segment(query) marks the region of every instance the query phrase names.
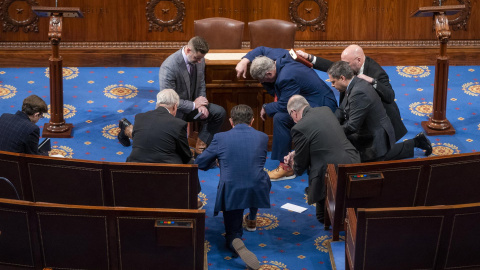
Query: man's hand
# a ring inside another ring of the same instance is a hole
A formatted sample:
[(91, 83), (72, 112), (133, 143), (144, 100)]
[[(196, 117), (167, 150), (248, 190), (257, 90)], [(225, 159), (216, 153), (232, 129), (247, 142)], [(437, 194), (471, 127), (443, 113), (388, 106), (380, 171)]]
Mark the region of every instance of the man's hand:
[(264, 121), (266, 120), (266, 117), (267, 115), (264, 107), (262, 105), (262, 108), (260, 114), (261, 119)]
[(310, 61), (308, 58), (309, 56), (309, 54), (300, 50), (298, 50), (296, 51), (297, 55), (299, 55), (304, 58)]
[(198, 109), (199, 112), (202, 112), (202, 116), (201, 114), (200, 119), (206, 119), (208, 117), (209, 113), (208, 109), (204, 106), (200, 106)]
[(374, 80), (373, 78), (368, 76), (364, 74), (359, 74), (361, 75), (357, 75), (357, 77), (366, 81), (371, 84), (372, 84)]
[(295, 151), (293, 151), (288, 154), (288, 155), (284, 157), (284, 163), (291, 167), (292, 169), (294, 165), (294, 161)]
[(237, 74), (237, 78), (240, 78), (242, 75), (244, 79), (245, 77), (246, 79), (246, 75), (248, 67), (248, 63), (250, 63), (250, 60), (246, 59), (248, 58), (243, 58), (236, 66), (235, 71), (236, 69)]
[(200, 96), (196, 98), (194, 102), (195, 104), (195, 109), (198, 109), (202, 106), (206, 106), (208, 105), (208, 101), (205, 97), (201, 96)]

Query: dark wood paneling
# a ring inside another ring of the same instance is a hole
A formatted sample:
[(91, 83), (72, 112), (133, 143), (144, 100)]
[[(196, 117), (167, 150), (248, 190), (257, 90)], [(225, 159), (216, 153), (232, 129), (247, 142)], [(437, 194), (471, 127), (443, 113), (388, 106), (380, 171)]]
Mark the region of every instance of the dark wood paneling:
[[(137, 0), (77, 0), (73, 1), (61, 1), (59, 5), (67, 7), (80, 7), (84, 14), (84, 18), (66, 18), (63, 22), (61, 53), (64, 59), (64, 66), (159, 66), (165, 57), (184, 44), (193, 34), (193, 20), (211, 17), (226, 17), (245, 22), (244, 41), (243, 48), (249, 48), (248, 22), (261, 19), (272, 18), (291, 21), (290, 8), (293, 0), (281, 0), (277, 1), (259, 0), (236, 1), (232, 0), (175, 1), (184, 5), (186, 14), (182, 17), (180, 31), (165, 28), (161, 31), (150, 31), (146, 8), (149, 2), (157, 3), (153, 14), (159, 19), (166, 21), (172, 20), (178, 13), (173, 1)], [(352, 43), (359, 43), (368, 51), (369, 55), (383, 65), (433, 65), (438, 51), (438, 42), (434, 32), (432, 18), (413, 18), (409, 15), (422, 6), (431, 6), (435, 0), (384, 1), (380, 0), (344, 1), (318, 0), (327, 3), (328, 10), (325, 22), (325, 31), (313, 30), (310, 26), (296, 32), (296, 47), (303, 48), (310, 52), (330, 57), (322, 48), (332, 50), (332, 58), (337, 59), (343, 48)], [(15, 67), (20, 66), (47, 66), (50, 53), (48, 41), (48, 18), (38, 18), (38, 32), (24, 32), (24, 27), (20, 27), (17, 32), (8, 31), (4, 26), (0, 39), (0, 66)], [(469, 0), (470, 13), (466, 29), (453, 31), (448, 49), (451, 65), (474, 65), (480, 54), (480, 32), (477, 28), (480, 23), (479, 0)], [(324, 15), (316, 1), (303, 1), (297, 6), (298, 16), (308, 21)], [(30, 13), (27, 2), (19, 1), (5, 0), (13, 3), (5, 14), (18, 21), (27, 19)], [(55, 6), (55, 0), (37, 0), (38, 5)], [(453, 1), (442, 1), (447, 5), (459, 4)], [(25, 9), (23, 13), (15, 12), (17, 7)], [(450, 20), (456, 19), (459, 15), (451, 15)]]
[[(217, 16), (230, 18), (246, 22), (269, 18), (291, 21), (289, 5), (294, 1), (284, 0), (273, 1), (267, 0), (251, 0), (243, 1), (223, 0), (181, 1), (185, 7), (185, 14), (182, 25), (184, 31), (149, 31), (149, 24), (146, 14), (147, 3), (156, 1), (144, 0), (78, 0), (74, 1), (61, 1), (60, 5), (67, 7), (80, 7), (84, 14), (84, 19), (68, 18), (64, 20), (63, 33), (63, 40), (80, 42), (101, 41), (119, 42), (148, 41), (187, 41), (193, 34), (193, 20)], [(411, 18), (410, 14), (422, 6), (429, 6), (433, 4), (432, 0), (381, 1), (383, 0), (344, 1), (322, 0), (327, 3), (328, 11), (325, 23), (326, 27), (325, 31), (311, 31), (309, 27), (302, 31), (297, 31), (297, 40), (353, 41), (376, 40), (435, 40), (435, 34), (432, 30), (433, 20), (429, 18)], [(47, 41), (48, 18), (40, 18), (38, 24), (39, 32), (31, 32), (25, 33), (21, 27), (18, 32), (4, 31), (0, 37), (0, 41)], [(469, 40), (480, 39), (480, 31), (476, 29), (480, 22), (480, 16), (478, 12), (478, 0), (470, 0), (471, 12), (467, 25), (467, 30), (460, 30), (453, 32), (452, 40)], [(154, 11), (156, 17), (164, 21), (173, 20), (178, 10), (171, 1), (158, 1)], [(297, 8), (300, 17), (306, 20), (312, 20), (322, 15), (318, 5), (313, 1), (304, 1)], [(24, 18), (14, 11), (11, 7), (6, 14), (15, 19), (20, 20)], [(56, 1), (51, 0), (47, 1), (37, 0), (39, 5), (54, 6)], [(458, 1), (442, 1), (446, 4), (458, 4)], [(248, 28), (246, 24), (245, 40), (248, 40)], [(459, 15), (451, 15), (449, 19), (454, 20)], [(23, 8), (28, 9), (28, 5), (23, 4)]]

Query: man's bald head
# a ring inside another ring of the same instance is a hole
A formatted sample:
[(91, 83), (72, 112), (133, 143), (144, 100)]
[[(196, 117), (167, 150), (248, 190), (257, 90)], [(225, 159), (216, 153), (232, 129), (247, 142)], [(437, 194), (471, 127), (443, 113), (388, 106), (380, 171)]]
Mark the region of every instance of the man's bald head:
[(349, 46), (342, 52), (341, 56), (341, 60), (349, 63), (349, 65), (355, 73), (358, 73), (365, 61), (365, 55), (362, 48), (359, 46), (355, 44)]

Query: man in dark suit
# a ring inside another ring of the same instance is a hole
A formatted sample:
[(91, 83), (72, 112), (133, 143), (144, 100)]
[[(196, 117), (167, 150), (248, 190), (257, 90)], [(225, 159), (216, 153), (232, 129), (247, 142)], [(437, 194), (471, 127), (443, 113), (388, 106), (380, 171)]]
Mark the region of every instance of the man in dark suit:
[[(399, 140), (408, 132), (401, 118), (400, 112), (395, 100), (395, 93), (390, 83), (390, 79), (385, 71), (379, 64), (369, 57), (365, 55), (362, 48), (357, 45), (350, 45), (342, 52), (341, 57), (342, 61), (348, 62), (354, 73), (357, 77), (370, 83), (380, 97), (387, 114), (391, 120), (395, 133), (395, 141)], [(425, 150), (425, 155), (429, 156), (432, 152), (432, 147), (430, 142), (422, 131), (413, 139), (409, 139), (395, 144), (386, 156), (384, 160), (395, 160), (399, 159), (410, 158), (414, 156), (414, 148), (417, 147)], [(311, 55), (301, 51), (296, 52), (313, 63), (313, 68), (326, 72), (333, 63), (332, 61), (319, 57)], [(340, 104), (343, 100), (344, 94), (340, 92)]]
[(21, 111), (18, 111), (14, 114), (5, 113), (0, 116), (0, 151), (6, 151), (20, 153), (42, 155), (48, 155), (48, 153), (39, 152), (38, 148), (39, 146), (40, 129), (36, 124), (48, 110), (46, 103), (39, 97), (35, 95), (31, 95), (24, 99)]
[[(241, 252), (233, 248), (232, 243), (235, 238), (241, 238), (243, 234), (242, 222), (244, 209), (249, 208), (250, 212), (245, 217), (247, 231), (254, 231), (256, 227), (256, 215), (258, 208), (270, 208), (270, 192), (271, 184), (268, 174), (263, 170), (267, 155), (268, 137), (265, 133), (258, 131), (251, 127), (254, 120), (253, 111), (248, 105), (238, 105), (232, 108), (230, 122), (233, 128), (226, 132), (217, 133), (210, 145), (194, 162), (203, 170), (207, 170), (217, 158), (220, 166), (220, 181), (218, 186), (214, 212), (215, 217), (219, 211), (223, 211), (226, 236), (225, 234), (227, 248), (238, 253), (244, 259)], [(249, 264), (251, 268), (257, 269)]]
[(307, 192), (307, 202), (311, 204), (315, 203), (317, 220), (322, 223), (324, 222), (325, 200), (325, 190), (324, 177), (327, 164), (348, 164), (361, 162), (359, 153), (347, 138), (334, 113), (326, 106), (311, 108), (305, 98), (299, 95), (293, 95), (288, 102), (287, 108), (295, 124), (291, 131), (293, 141), (295, 149), (284, 158), (285, 163), (289, 164), (297, 175), (301, 175), (307, 169), (309, 178)]
[(337, 102), (331, 89), (317, 75), (313, 70), (298, 62), (294, 61), (285, 49), (274, 49), (266, 47), (258, 47), (250, 52), (238, 63), (236, 68), (238, 77), (245, 73), (247, 65), (251, 61), (250, 72), (252, 78), (257, 79), (271, 95), (277, 96), (278, 100), (274, 102), (264, 104), (260, 113), (261, 118), (265, 120), (266, 115), (273, 117), (273, 135), (272, 152), (271, 156), (272, 160), (277, 160), (281, 163), (277, 168), (269, 173), (271, 180), (275, 181), (294, 178), (295, 176), (292, 169), (283, 162), (285, 156), (290, 152), (292, 139), (291, 140), (290, 130), (294, 123), (287, 111), (287, 104), (290, 97), (296, 94), (304, 96), (309, 103), (311, 107), (327, 106), (334, 112), (337, 106)]
[(368, 82), (355, 76), (348, 63), (344, 61), (337, 61), (327, 71), (331, 83), (340, 93), (345, 92), (345, 97), (335, 113), (347, 137), (350, 141), (360, 153), (362, 162), (377, 161), (384, 160), (387, 153), (395, 143), (395, 135), (393, 127), (390, 120), (387, 115), (379, 96)]
[(135, 125), (127, 130), (132, 130), (133, 145), (131, 155), (127, 158), (127, 162), (164, 163), (181, 164), (185, 164), (193, 162), (187, 138), (187, 122), (175, 117), (179, 102), (179, 98), (176, 92), (171, 89), (166, 89), (158, 93), (156, 109), (145, 113), (140, 113), (135, 116)]
[[(160, 91), (167, 89), (174, 89), (180, 97), (180, 101), (176, 117), (184, 120), (188, 122), (199, 121), (203, 122), (201, 131), (199, 133), (195, 149), (196, 153), (199, 154), (209, 145), (215, 133), (219, 131), (225, 119), (226, 115), (225, 109), (215, 104), (209, 103), (206, 97), (205, 72), (205, 63), (204, 56), (208, 53), (209, 49), (207, 42), (201, 37), (196, 36), (191, 39), (188, 44), (167, 58), (160, 67), (159, 78)], [(129, 139), (120, 132), (118, 140), (125, 146), (131, 145)], [(126, 119), (122, 119), (119, 124), (121, 131), (130, 124)]]

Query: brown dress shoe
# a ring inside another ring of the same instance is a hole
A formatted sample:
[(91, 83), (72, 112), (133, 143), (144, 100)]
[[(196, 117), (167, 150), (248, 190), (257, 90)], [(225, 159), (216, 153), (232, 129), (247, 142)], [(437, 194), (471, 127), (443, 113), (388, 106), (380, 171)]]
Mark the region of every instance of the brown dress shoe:
[(257, 219), (255, 217), (255, 220), (251, 220), (247, 217), (249, 217), (249, 213), (247, 213), (244, 217), (245, 228), (246, 230), (251, 232), (256, 231), (256, 223)]
[(286, 170), (284, 167), (284, 166), (279, 165), (277, 168), (269, 172), (268, 173), (269, 176), (271, 181), (278, 181), (292, 179), (296, 177), (293, 170), (290, 168)]
[(202, 139), (197, 138), (195, 150), (195, 153), (198, 155), (200, 155), (207, 147), (206, 143), (201, 140)]

